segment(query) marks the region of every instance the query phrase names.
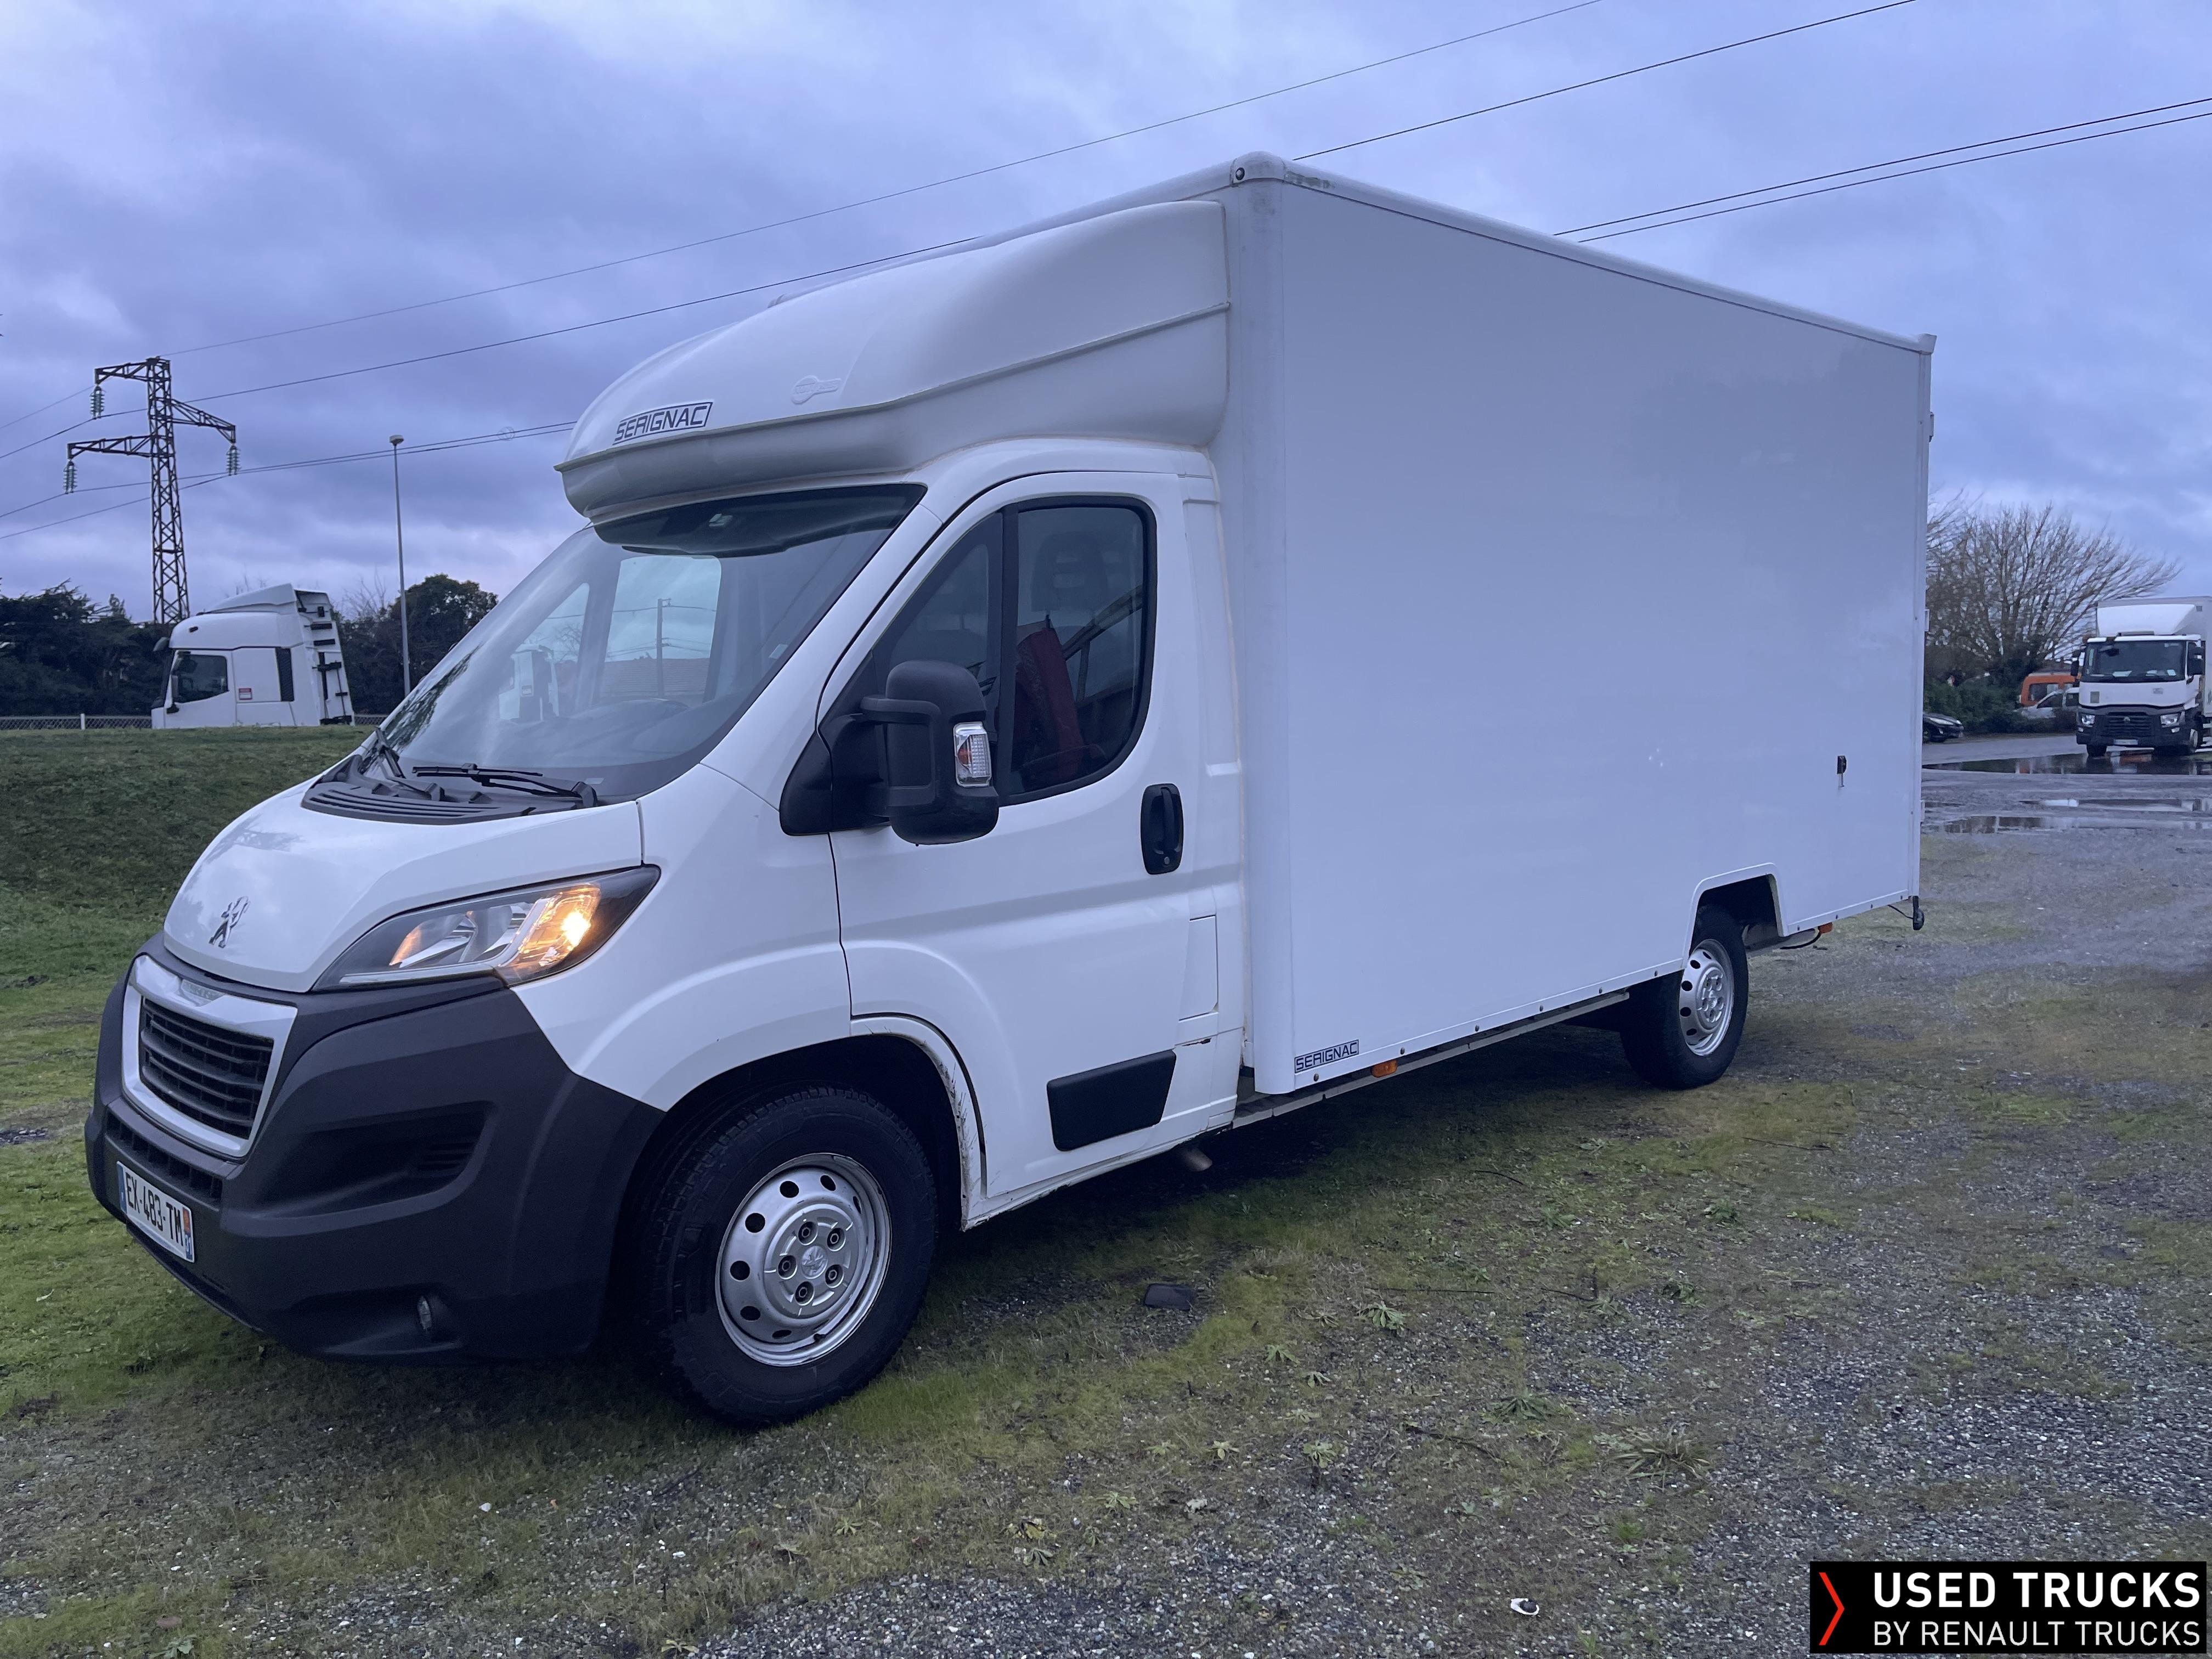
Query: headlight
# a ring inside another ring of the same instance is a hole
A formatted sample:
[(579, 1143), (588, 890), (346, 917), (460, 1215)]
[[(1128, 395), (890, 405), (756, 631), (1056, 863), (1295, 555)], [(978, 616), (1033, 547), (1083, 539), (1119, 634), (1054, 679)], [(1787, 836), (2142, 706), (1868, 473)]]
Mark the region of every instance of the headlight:
[(2085, 712), (2077, 714), (2077, 723), (2082, 725), (2094, 725), (2098, 718), (2095, 714)]
[(494, 972), (509, 984), (522, 983), (580, 962), (610, 938), (651, 889), (659, 872), (653, 866), (503, 892), (404, 913), (374, 927), (343, 952), (317, 983), (317, 990), (350, 988)]
[(2170, 726), (2177, 726), (2182, 723), (2183, 716), (2179, 713), (2163, 713), (2160, 717), (2162, 724)]

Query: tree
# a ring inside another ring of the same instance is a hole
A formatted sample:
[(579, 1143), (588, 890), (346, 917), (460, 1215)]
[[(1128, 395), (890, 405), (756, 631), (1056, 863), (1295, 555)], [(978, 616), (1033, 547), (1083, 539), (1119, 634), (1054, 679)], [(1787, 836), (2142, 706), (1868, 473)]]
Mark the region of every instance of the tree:
[(0, 596), (0, 714), (145, 714), (158, 699), (165, 674), (167, 626), (132, 623), (118, 599), (111, 596), (104, 611), (73, 586), (64, 584), (18, 597)]
[[(355, 708), (379, 715), (394, 708), (403, 696), (398, 604), (386, 599), (382, 590), (363, 582), (344, 596), (338, 625)], [(498, 597), (473, 582), (434, 573), (406, 589), (409, 653), (414, 683), (419, 685), (459, 640), (491, 610)]]
[(1934, 508), (1928, 526), (1927, 636), (1931, 672), (1985, 675), (2006, 689), (2016, 688), (2027, 674), (2050, 663), (2083, 635), (2098, 604), (2154, 593), (2175, 580), (2179, 565), (2136, 551), (2108, 531), (2087, 531), (2056, 504), (1991, 507), (1955, 495)]

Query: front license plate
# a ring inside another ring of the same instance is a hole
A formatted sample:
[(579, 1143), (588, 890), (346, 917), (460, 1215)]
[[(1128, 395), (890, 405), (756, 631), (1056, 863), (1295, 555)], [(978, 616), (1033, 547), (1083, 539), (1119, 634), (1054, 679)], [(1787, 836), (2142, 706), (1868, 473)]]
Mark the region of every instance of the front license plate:
[(193, 1217), (191, 1208), (142, 1177), (119, 1161), (116, 1166), (124, 1212), (131, 1224), (173, 1254), (188, 1262), (195, 1261)]

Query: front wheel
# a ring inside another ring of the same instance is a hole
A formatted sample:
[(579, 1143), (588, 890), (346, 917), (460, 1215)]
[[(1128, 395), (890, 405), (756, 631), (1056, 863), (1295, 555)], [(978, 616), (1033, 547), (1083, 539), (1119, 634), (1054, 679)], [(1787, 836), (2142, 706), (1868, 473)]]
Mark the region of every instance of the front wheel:
[(2101, 760), (2106, 758), (2108, 754), (2108, 744), (2092, 743), (2084, 745), (2086, 757), (2092, 760)]
[(1741, 926), (1726, 911), (1706, 906), (1697, 912), (1691, 951), (1681, 970), (1638, 986), (1621, 1008), (1620, 1036), (1629, 1064), (1648, 1082), (1664, 1088), (1687, 1089), (1710, 1084), (1726, 1072), (1740, 1046), (1747, 1001), (1748, 975)]
[(643, 1176), (628, 1215), (624, 1255), (631, 1315), (647, 1364), (679, 1395), (723, 1419), (747, 1426), (788, 1420), (859, 1389), (890, 1360), (917, 1315), (934, 1255), (938, 1201), (928, 1160), (913, 1133), (882, 1102), (853, 1089), (814, 1085), (733, 1103), (679, 1137)]

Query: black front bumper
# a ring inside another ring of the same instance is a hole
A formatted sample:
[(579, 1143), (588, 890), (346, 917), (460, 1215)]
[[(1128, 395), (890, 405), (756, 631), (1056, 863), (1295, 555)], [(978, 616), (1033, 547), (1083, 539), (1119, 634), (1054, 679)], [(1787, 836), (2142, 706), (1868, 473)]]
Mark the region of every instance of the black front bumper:
[(2187, 711), (2179, 726), (2166, 726), (2156, 710), (2113, 710), (2106, 708), (2083, 712), (2094, 715), (2094, 720), (2085, 725), (2082, 715), (2077, 713), (2075, 733), (2076, 743), (2085, 745), (2127, 745), (2160, 747), (2193, 747)]
[[(188, 1264), (133, 1228), (149, 1254), (215, 1306), (294, 1348), (324, 1356), (398, 1361), (572, 1353), (591, 1342), (598, 1326), (622, 1201), (632, 1167), (662, 1115), (570, 1072), (514, 992), (489, 978), (395, 990), (291, 994), (225, 983), (221, 989), (298, 1009), (251, 1150), (234, 1162), (191, 1144), (130, 1101), (122, 1085), (124, 985), (118, 983), (103, 1017), (94, 1109), (85, 1128), (89, 1178), (98, 1200), (120, 1218), (118, 1161), (192, 1208), (196, 1260)], [(188, 980), (213, 982), (155, 945), (143, 952)]]

